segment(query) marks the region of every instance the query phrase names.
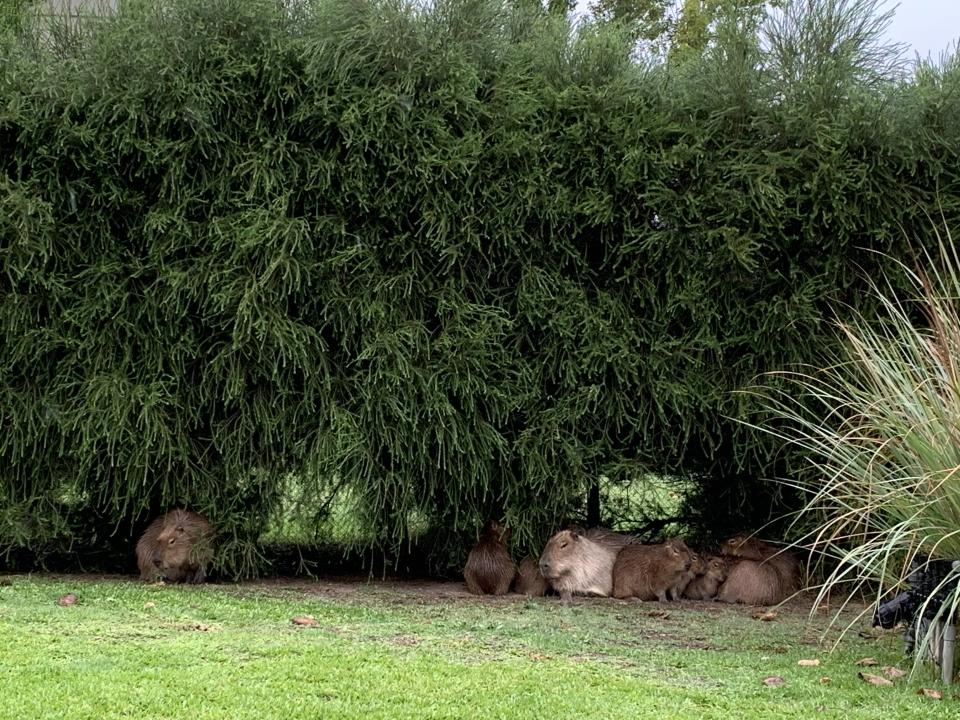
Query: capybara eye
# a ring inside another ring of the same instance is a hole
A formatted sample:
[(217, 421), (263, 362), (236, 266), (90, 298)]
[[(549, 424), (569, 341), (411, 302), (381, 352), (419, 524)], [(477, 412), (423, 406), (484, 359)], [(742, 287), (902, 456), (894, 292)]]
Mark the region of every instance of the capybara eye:
[(568, 544), (567, 542), (563, 542), (560, 544), (560, 548), (566, 548)]
[(175, 543), (176, 539), (175, 537), (171, 537), (169, 541), (168, 542), (169, 545), (173, 545)]

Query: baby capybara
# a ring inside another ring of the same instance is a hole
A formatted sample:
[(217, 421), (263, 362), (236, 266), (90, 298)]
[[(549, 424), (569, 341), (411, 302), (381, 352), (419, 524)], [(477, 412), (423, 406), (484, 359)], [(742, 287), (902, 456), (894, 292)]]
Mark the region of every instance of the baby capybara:
[(612, 571), (619, 550), (616, 546), (595, 542), (578, 530), (561, 530), (549, 539), (539, 560), (540, 571), (551, 587), (559, 593), (562, 601), (569, 602), (573, 594), (584, 595), (609, 596), (613, 588)]
[(719, 587), (725, 580), (727, 576), (727, 562), (723, 557), (714, 555), (705, 557), (703, 564), (703, 571), (697, 574), (687, 585), (683, 592), (684, 597), (696, 600), (708, 600), (716, 597)]
[(514, 589), (518, 593), (530, 596), (545, 596), (549, 587), (547, 581), (543, 576), (541, 572), (536, 558), (527, 555), (521, 562), (516, 576)]
[(700, 554), (691, 551), (691, 562), (687, 570), (678, 576), (677, 582), (669, 591), (669, 599), (677, 600), (681, 598), (687, 586), (699, 575), (703, 574), (706, 570), (706, 566), (703, 559)]
[(627, 598), (634, 597), (644, 600), (653, 600), (666, 601), (670, 598), (674, 588), (681, 584), (693, 561), (693, 554), (681, 539), (675, 538), (658, 545), (627, 545), (620, 552), (616, 559), (613, 571), (613, 596), (617, 598)]
[(213, 530), (207, 519), (198, 513), (182, 509), (176, 509), (155, 519), (146, 529), (136, 544), (136, 554), (141, 579), (145, 581), (162, 580), (173, 583), (203, 583), (206, 578), (206, 570), (213, 557)]
[(468, 591), (474, 594), (502, 595), (508, 593), (515, 574), (515, 568), (507, 546), (509, 531), (505, 526), (494, 520), (490, 520), (485, 524), (478, 541), (470, 551), (464, 570), (464, 576)]

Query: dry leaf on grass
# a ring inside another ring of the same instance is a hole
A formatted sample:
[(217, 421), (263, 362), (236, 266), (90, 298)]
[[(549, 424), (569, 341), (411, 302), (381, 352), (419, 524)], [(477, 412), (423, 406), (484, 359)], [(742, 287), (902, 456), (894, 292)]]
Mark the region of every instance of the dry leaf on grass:
[(797, 662), (797, 666), (806, 667), (816, 667), (820, 665), (820, 659), (802, 659)]
[(775, 620), (778, 616), (776, 612), (770, 611), (755, 611), (752, 616), (754, 618), (765, 622), (769, 622)]
[(922, 696), (927, 697), (934, 699), (942, 699), (942, 693), (934, 689), (926, 688), (922, 688), (918, 690), (917, 694)]
[(870, 657), (866, 657), (858, 660), (854, 663), (857, 666), (874, 666), (878, 664), (874, 658)]
[(831, 678), (827, 676), (823, 676), (819, 679), (820, 684), (828, 684), (831, 682)]
[(144, 604), (144, 609), (152, 609), (156, 607), (156, 603), (151, 601), (149, 601)]
[(78, 601), (77, 595), (73, 593), (69, 593), (62, 596), (58, 599), (57, 604), (61, 606), (69, 606), (76, 605)]
[(315, 626), (317, 623), (316, 619), (311, 615), (304, 615), (291, 618), (291, 622), (295, 625), (304, 626)]
[(875, 686), (892, 686), (893, 682), (890, 680), (881, 676), (863, 672), (859, 672), (858, 675), (864, 681)]
[(763, 679), (763, 684), (770, 686), (779, 686), (784, 685), (785, 681), (782, 677), (776, 676), (771, 676)]
[(895, 679), (903, 677), (907, 675), (906, 671), (904, 671), (896, 667), (890, 666), (884, 666), (882, 670), (883, 675), (891, 679)]
[(656, 610), (647, 613), (648, 617), (664, 619), (671, 617), (668, 611), (662, 610)]

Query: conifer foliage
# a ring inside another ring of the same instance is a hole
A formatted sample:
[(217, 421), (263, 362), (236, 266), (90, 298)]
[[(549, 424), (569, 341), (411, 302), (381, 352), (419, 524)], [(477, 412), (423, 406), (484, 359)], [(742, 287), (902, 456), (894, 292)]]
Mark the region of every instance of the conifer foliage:
[(160, 0), (120, 2), (117, 13), (75, 25), (69, 34), (4, 43), (0, 82), (0, 549), (49, 547), (111, 534), (125, 542), (155, 512), (182, 503), (206, 514), (221, 531), (220, 566), (233, 575), (256, 570), (255, 540), (284, 497), (299, 492), (319, 513), (333, 494), (348, 497), (383, 546), (426, 531), (440, 555), (462, 553), (462, 539), (491, 515), (507, 520), (518, 544), (534, 547), (558, 523), (576, 515), (590, 484), (641, 482), (646, 472), (694, 475), (714, 498), (766, 474), (779, 457), (770, 440), (731, 420), (750, 410), (734, 391), (765, 371), (807, 358), (826, 337), (833, 302), (858, 303), (861, 273), (882, 261), (864, 247), (902, 255), (907, 227), (915, 243), (932, 214), (956, 217), (958, 165), (943, 160), (959, 139), (955, 61), (912, 78), (841, 84), (842, 94), (795, 92), (808, 78), (782, 76), (752, 29), (730, 29), (700, 56), (669, 66), (637, 62), (626, 34), (494, 0), (446, 0), (412, 5), (387, 0)]

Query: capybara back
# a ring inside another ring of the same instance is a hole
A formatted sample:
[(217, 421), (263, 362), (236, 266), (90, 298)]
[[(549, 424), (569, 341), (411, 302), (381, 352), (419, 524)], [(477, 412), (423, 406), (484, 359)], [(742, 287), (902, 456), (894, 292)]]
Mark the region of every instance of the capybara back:
[(628, 598), (633, 597), (643, 600), (656, 600), (665, 601), (671, 598), (674, 588), (681, 584), (693, 561), (693, 554), (682, 540), (675, 538), (658, 545), (626, 545), (620, 552), (613, 567), (613, 596), (617, 598)]
[(800, 562), (794, 553), (779, 548), (754, 537), (743, 534), (737, 534), (726, 540), (721, 547), (721, 553), (732, 556), (764, 563), (773, 567), (778, 574), (778, 581), (784, 597), (794, 593), (802, 587)]
[(495, 520), (489, 520), (481, 533), (479, 540), (470, 551), (464, 570), (464, 576), (468, 591), (474, 594), (502, 595), (508, 592), (515, 575), (515, 568), (506, 543), (509, 535), (507, 528)]
[(141, 579), (145, 581), (163, 580), (174, 583), (202, 583), (206, 579), (207, 567), (213, 558), (213, 530), (206, 518), (198, 513), (188, 510), (176, 509), (155, 519), (142, 534), (136, 546), (136, 554)]
[(789, 594), (776, 567), (766, 562), (746, 559), (734, 559), (729, 568), (727, 578), (719, 588), (718, 599), (723, 602), (753, 605), (770, 605), (778, 603), (785, 599)]

